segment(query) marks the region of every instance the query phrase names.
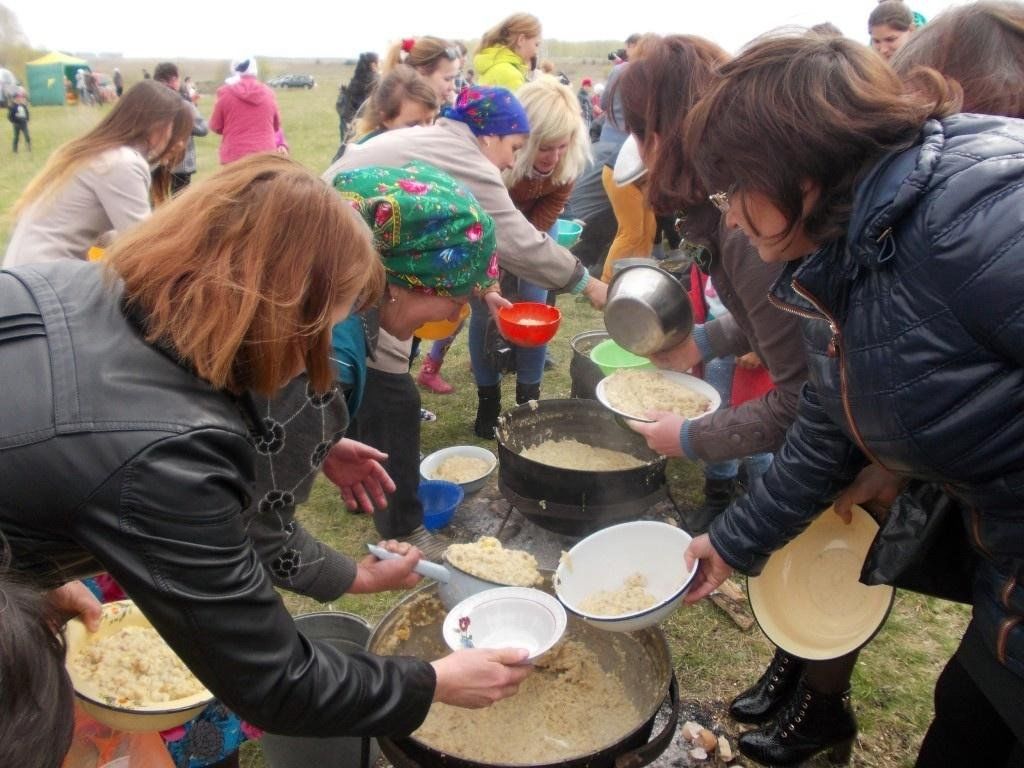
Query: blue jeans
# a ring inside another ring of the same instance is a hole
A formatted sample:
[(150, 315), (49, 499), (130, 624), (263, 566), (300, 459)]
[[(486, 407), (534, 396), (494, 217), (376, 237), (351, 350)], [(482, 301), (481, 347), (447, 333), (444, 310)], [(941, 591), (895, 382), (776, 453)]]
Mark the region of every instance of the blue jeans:
[[(493, 367), (484, 352), (485, 329), (489, 316), (488, 308), (482, 298), (474, 297), (471, 301), (471, 314), (469, 328), (469, 346), (472, 369), (477, 386), (494, 386), (501, 382), (501, 373)], [(547, 345), (535, 347), (525, 347), (515, 346), (517, 383), (526, 385), (540, 383), (542, 377)], [(547, 290), (519, 278), (519, 287), (516, 300), (544, 303), (547, 297)]]
[[(733, 355), (714, 359), (704, 363), (704, 380), (716, 389), (721, 397), (723, 407), (728, 407), (731, 402), (732, 382), (736, 364)], [(713, 463), (706, 463), (704, 473), (706, 479), (713, 480), (733, 479), (737, 477), (740, 461), (735, 459)], [(758, 453), (742, 458), (747, 474), (748, 482), (762, 476), (772, 463), (773, 455), (769, 453)]]

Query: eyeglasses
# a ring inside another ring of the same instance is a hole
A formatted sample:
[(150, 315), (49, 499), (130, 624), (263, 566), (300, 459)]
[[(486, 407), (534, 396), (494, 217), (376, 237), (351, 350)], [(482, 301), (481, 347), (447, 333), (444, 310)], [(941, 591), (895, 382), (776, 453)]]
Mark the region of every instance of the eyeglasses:
[(727, 214), (731, 208), (730, 198), (736, 191), (738, 185), (732, 184), (727, 191), (710, 194), (708, 198), (713, 205), (723, 214)]

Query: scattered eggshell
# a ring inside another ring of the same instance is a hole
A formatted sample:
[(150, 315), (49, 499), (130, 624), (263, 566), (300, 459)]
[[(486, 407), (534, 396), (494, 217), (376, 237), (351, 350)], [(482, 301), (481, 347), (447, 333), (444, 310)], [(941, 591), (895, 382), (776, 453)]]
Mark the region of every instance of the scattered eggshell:
[(695, 740), (697, 745), (703, 748), (709, 754), (716, 750), (718, 743), (717, 739), (714, 733), (707, 729), (702, 729), (699, 733), (697, 739)]
[(700, 761), (707, 759), (708, 755), (706, 751), (701, 747), (695, 747), (689, 751), (689, 754), (692, 759)]
[(703, 728), (700, 724), (693, 721), (686, 721), (681, 730), (681, 734), (687, 741), (695, 742)]
[(719, 736), (717, 740), (718, 748), (718, 753), (721, 759), (725, 762), (731, 761), (734, 757), (731, 746), (728, 741), (724, 736)]

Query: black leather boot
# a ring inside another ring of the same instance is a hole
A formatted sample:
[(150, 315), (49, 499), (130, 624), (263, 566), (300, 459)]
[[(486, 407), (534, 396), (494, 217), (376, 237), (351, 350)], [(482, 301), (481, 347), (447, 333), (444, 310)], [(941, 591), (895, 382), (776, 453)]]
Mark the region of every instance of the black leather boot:
[(478, 386), (478, 405), (476, 418), (474, 426), (474, 433), (479, 437), (486, 439), (493, 439), (496, 426), (501, 407), (500, 401), (501, 397), (500, 385), (492, 386)]
[(849, 689), (842, 694), (824, 694), (811, 690), (801, 681), (792, 697), (776, 718), (762, 728), (741, 734), (738, 741), (740, 750), (744, 755), (761, 764), (775, 766), (796, 766), (826, 750), (831, 764), (848, 764), (857, 732), (857, 723), (851, 707)]
[(734, 719), (742, 723), (760, 724), (769, 720), (790, 697), (796, 688), (806, 662), (777, 648), (768, 667), (759, 679), (749, 688), (737, 696), (730, 704), (729, 712)]
[(532, 384), (522, 384), (517, 381), (516, 390), (516, 404), (522, 404), (531, 400), (540, 400), (540, 382)]
[(687, 532), (694, 536), (706, 533), (712, 520), (726, 509), (736, 494), (736, 479), (705, 479), (704, 492), (704, 501), (702, 506), (684, 515), (685, 521), (688, 525)]

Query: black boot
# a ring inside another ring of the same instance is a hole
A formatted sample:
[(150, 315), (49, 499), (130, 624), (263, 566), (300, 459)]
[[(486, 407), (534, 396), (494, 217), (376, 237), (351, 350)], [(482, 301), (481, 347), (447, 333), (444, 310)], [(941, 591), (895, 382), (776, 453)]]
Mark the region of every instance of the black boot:
[(712, 520), (726, 509), (736, 494), (736, 479), (705, 479), (704, 494), (704, 503), (700, 507), (683, 515), (688, 526), (687, 531), (691, 536), (695, 536), (706, 533)]
[(501, 393), (500, 384), (491, 386), (478, 386), (478, 405), (476, 418), (474, 426), (474, 431), (477, 436), (486, 439), (493, 439), (496, 426), (501, 407), (500, 403)]
[(729, 712), (734, 719), (742, 723), (760, 724), (769, 720), (790, 697), (800, 678), (805, 665), (804, 660), (790, 655), (776, 647), (775, 653), (768, 667), (759, 679), (749, 688), (737, 696), (730, 704)]
[(540, 382), (532, 384), (524, 384), (517, 382), (516, 389), (516, 404), (523, 404), (531, 400), (540, 400)]
[(857, 723), (851, 707), (849, 690), (839, 694), (824, 694), (811, 690), (802, 681), (797, 687), (794, 695), (780, 712), (777, 718), (760, 729), (741, 733), (738, 744), (743, 754), (761, 764), (776, 766), (796, 766), (823, 751), (829, 750), (828, 759), (834, 764), (846, 764), (849, 760), (857, 733)]

